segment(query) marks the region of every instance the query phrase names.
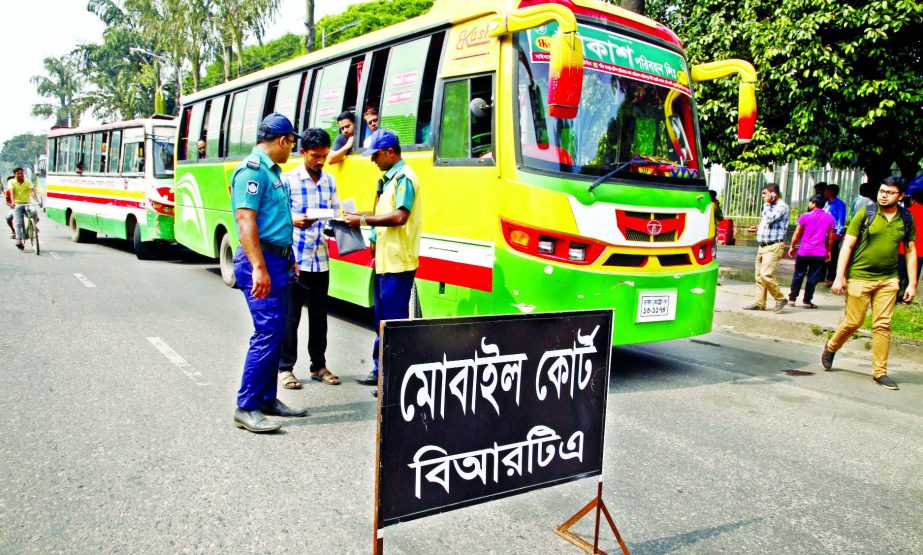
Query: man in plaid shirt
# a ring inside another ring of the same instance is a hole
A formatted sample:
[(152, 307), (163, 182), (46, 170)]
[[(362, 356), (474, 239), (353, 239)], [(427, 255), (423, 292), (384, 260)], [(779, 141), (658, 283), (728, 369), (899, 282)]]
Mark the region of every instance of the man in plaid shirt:
[[(337, 385), (341, 382), (326, 366), (325, 354), (327, 343), (327, 299), (329, 284), (329, 259), (323, 218), (338, 217), (341, 208), (334, 178), (322, 170), (332, 143), (329, 134), (319, 127), (304, 130), (300, 146), (304, 164), (282, 175), (282, 180), (288, 185), (290, 192), (290, 208), (294, 225), (293, 238), (293, 249), (300, 273), (289, 288), (289, 300), (285, 334), (282, 345), (279, 373), (280, 382), (286, 389), (299, 389), (303, 386), (295, 377), (293, 371), (297, 358), (298, 342), (297, 333), (304, 304), (307, 299), (309, 327), (308, 348), (311, 378), (324, 384)], [(329, 209), (329, 214), (318, 214), (317, 209)]]
[(753, 304), (746, 306), (743, 310), (765, 310), (768, 292), (775, 300), (774, 312), (780, 313), (786, 305), (786, 297), (781, 291), (775, 278), (774, 273), (784, 253), (785, 239), (789, 223), (789, 207), (780, 197), (779, 186), (773, 183), (769, 183), (762, 188), (762, 196), (764, 203), (759, 226), (750, 226), (749, 231), (756, 232), (759, 247), (755, 263), (756, 300)]

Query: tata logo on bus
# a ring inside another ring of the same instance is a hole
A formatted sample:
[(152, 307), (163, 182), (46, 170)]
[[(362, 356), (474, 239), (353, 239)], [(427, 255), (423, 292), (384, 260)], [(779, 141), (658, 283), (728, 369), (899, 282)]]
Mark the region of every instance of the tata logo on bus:
[(535, 47), (543, 51), (551, 51), (551, 38), (546, 36), (538, 36), (535, 40)]
[(660, 234), (663, 230), (663, 226), (661, 222), (657, 220), (651, 220), (647, 223), (646, 228), (648, 233), (655, 236)]
[(490, 23), (485, 23), (461, 30), (456, 45), (456, 50), (461, 50), (490, 43)]

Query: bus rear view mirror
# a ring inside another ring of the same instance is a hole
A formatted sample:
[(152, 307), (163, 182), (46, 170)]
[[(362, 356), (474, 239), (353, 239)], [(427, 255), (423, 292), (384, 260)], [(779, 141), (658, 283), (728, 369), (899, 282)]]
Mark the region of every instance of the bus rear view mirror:
[(469, 112), (477, 119), (481, 119), (489, 116), (493, 106), (489, 104), (482, 98), (476, 97), (471, 100), (469, 104)]
[(750, 63), (736, 58), (696, 65), (691, 68), (691, 74), (693, 82), (713, 80), (736, 74), (740, 77), (738, 108), (738, 143), (748, 143), (752, 138), (755, 130), (756, 108), (755, 85), (757, 78), (756, 71)]
[(559, 33), (551, 37), (551, 44), (549, 70), (548, 103), (549, 116), (560, 119), (574, 119), (577, 114), (581, 96), (583, 81), (583, 67), (584, 59), (582, 43), (575, 31), (566, 33)]

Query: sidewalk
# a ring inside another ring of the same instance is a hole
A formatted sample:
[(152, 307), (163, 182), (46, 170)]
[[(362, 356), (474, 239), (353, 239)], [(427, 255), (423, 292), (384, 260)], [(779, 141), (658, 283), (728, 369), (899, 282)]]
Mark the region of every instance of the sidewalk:
[[(817, 286), (813, 300), (819, 309), (806, 309), (801, 306), (802, 291), (794, 307), (787, 306), (779, 315), (770, 310), (775, 302), (769, 297), (767, 305), (770, 309), (763, 311), (746, 311), (742, 309), (755, 301), (754, 264), (757, 248), (753, 246), (718, 246), (719, 284), (716, 296), (714, 328), (731, 332), (818, 345), (818, 354), (824, 342), (824, 333), (833, 331), (844, 316), (845, 295), (832, 295), (829, 288), (822, 283)], [(890, 356), (918, 364), (923, 364), (923, 343), (892, 339)], [(870, 330), (860, 329), (858, 338), (848, 342), (844, 348), (850, 355), (869, 358)], [(794, 260), (786, 257), (780, 263), (776, 273), (776, 277), (782, 291), (787, 297), (794, 269)]]

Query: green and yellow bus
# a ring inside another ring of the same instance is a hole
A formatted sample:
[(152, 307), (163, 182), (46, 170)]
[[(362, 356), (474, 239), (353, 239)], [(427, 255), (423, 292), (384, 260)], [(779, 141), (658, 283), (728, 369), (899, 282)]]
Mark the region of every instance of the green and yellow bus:
[(72, 241), (85, 242), (94, 239), (98, 233), (132, 241), (138, 259), (148, 259), (152, 254), (152, 243), (156, 241), (174, 242), (173, 186), (174, 144), (176, 129), (174, 118), (157, 117), (117, 122), (78, 128), (53, 128), (48, 135), (45, 209), (50, 218), (70, 227)]
[[(399, 135), (404, 156), (421, 180), (423, 237), (412, 308), (421, 317), (521, 313), (600, 308), (615, 309), (614, 344), (648, 342), (704, 334), (711, 330), (717, 273), (712, 207), (703, 177), (702, 156), (692, 84), (698, 80), (741, 75), (740, 139), (748, 140), (755, 115), (752, 65), (734, 60), (688, 68), (677, 35), (654, 21), (595, 0), (524, 0), (517, 2), (437, 0), (427, 14), (183, 98), (177, 147), (176, 182), (176, 241), (199, 253), (218, 258), (225, 283), (234, 284), (231, 259), (238, 241), (229, 199), (229, 179), (238, 162), (252, 150), (260, 118), (274, 110), (290, 117), (297, 128), (322, 127), (336, 135), (336, 115), (349, 108), (378, 107), (381, 125)], [(331, 295), (364, 306), (371, 305), (372, 266), (368, 251), (340, 256), (331, 242)], [(369, 158), (357, 153), (326, 169), (335, 176), (341, 199), (353, 198), (360, 210), (371, 210), (379, 173)], [(358, 145), (369, 134), (357, 117)], [(208, 144), (203, 158), (197, 153), (196, 141)], [(303, 163), (296, 155), (284, 169)]]

